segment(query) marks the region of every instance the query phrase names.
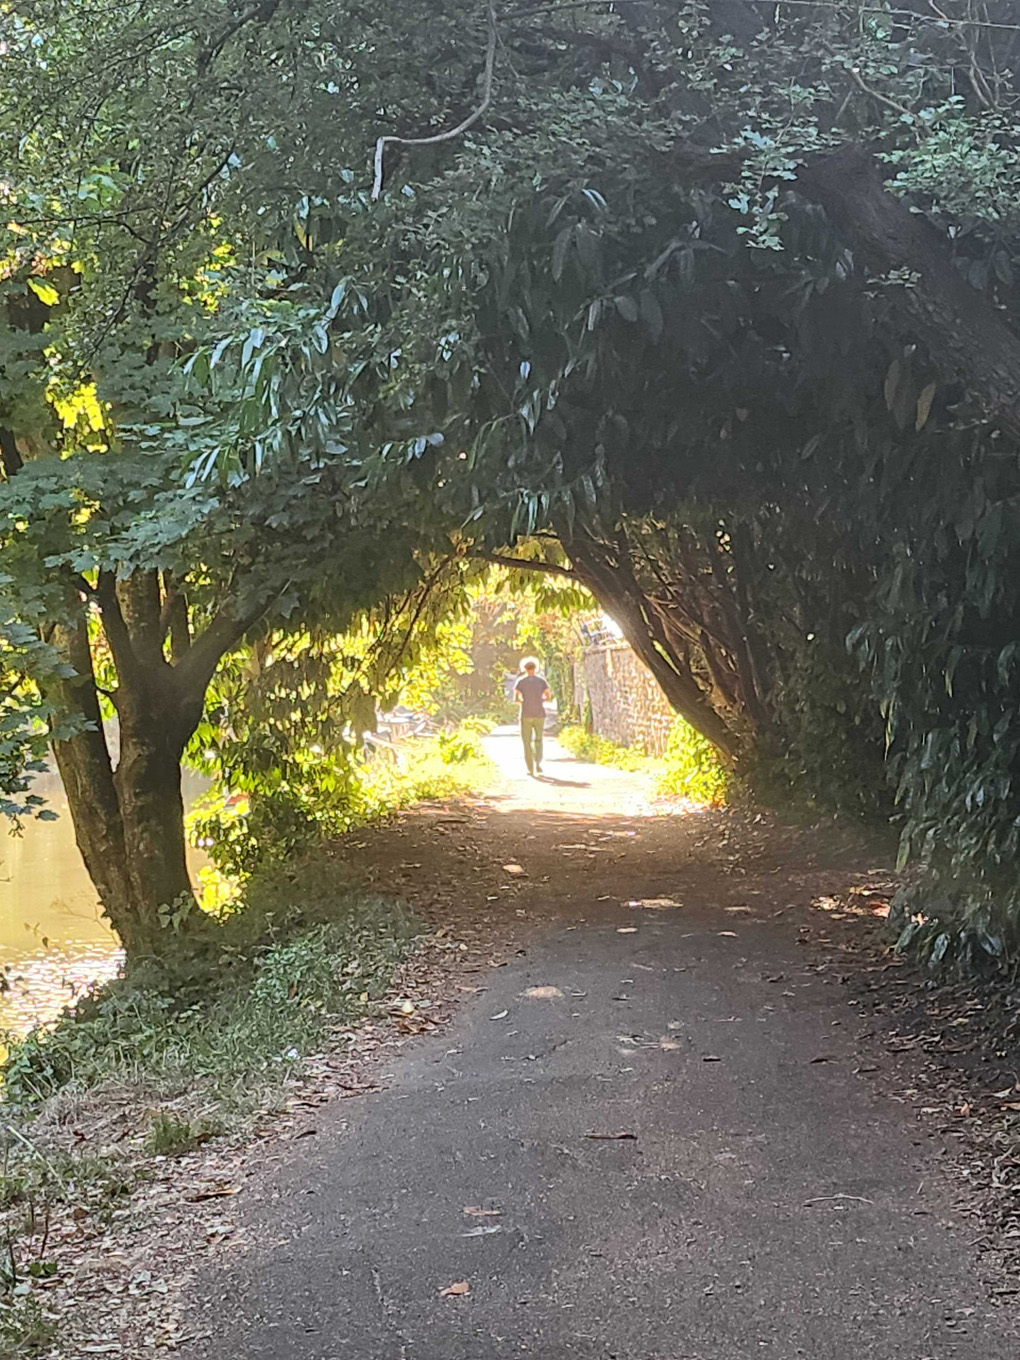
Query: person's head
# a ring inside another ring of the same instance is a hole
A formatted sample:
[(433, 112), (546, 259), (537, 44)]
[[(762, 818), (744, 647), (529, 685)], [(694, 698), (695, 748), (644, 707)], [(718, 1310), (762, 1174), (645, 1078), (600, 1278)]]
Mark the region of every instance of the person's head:
[(527, 657), (522, 660), (521, 667), (523, 672), (528, 675), (534, 675), (538, 670), (538, 662), (536, 658), (532, 657)]

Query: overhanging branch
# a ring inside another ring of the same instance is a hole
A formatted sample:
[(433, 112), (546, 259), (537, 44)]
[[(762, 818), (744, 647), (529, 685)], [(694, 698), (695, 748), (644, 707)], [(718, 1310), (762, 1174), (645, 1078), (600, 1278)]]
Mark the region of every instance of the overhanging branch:
[(555, 575), (574, 580), (580, 580), (578, 573), (570, 568), (560, 566), (535, 559), (524, 559), (492, 553), (482, 552), (475, 552), (471, 554), (474, 558), (514, 570), (522, 570)]
[(495, 0), (488, 0), (488, 37), (483, 78), (483, 97), (476, 109), (455, 127), (444, 132), (427, 137), (409, 138), (396, 135), (384, 135), (379, 137), (376, 143), (374, 162), (375, 173), (371, 197), (374, 202), (381, 196), (383, 184), (385, 149), (387, 145), (421, 146), (434, 145), (455, 139), (480, 120), (491, 104), (493, 91), (497, 37), (497, 20)]

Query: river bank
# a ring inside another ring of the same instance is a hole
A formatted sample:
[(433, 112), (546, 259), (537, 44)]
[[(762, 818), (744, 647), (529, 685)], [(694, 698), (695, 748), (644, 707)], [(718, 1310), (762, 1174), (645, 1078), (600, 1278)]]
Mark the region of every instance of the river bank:
[[(57, 814), (55, 820), (26, 820), (18, 834), (8, 834), (0, 844), (0, 1031), (22, 1036), (37, 1024), (50, 1023), (85, 991), (116, 976), (124, 958), (119, 944), (101, 911), (94, 888), (82, 862), (62, 785), (56, 772), (48, 772), (36, 778), (32, 790), (45, 798), (47, 808)], [(207, 780), (186, 772), (183, 781), (188, 806), (207, 788)], [(189, 847), (189, 865), (194, 875), (208, 862), (202, 851)]]

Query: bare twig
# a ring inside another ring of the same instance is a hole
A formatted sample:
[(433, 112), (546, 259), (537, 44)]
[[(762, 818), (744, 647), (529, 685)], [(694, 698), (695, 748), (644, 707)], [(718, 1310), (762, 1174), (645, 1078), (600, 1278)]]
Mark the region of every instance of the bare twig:
[(807, 1206), (825, 1202), (844, 1201), (860, 1203), (868, 1205), (872, 1205), (873, 1201), (867, 1198), (843, 1193), (838, 1193), (833, 1195), (814, 1197), (803, 1202)]
[(375, 173), (371, 197), (374, 202), (381, 196), (383, 184), (385, 149), (388, 144), (411, 146), (435, 145), (454, 139), (462, 134), (477, 122), (488, 109), (492, 101), (497, 40), (497, 20), (495, 0), (488, 0), (488, 37), (483, 80), (483, 98), (474, 111), (452, 129), (432, 136), (417, 138), (410, 138), (394, 135), (384, 135), (379, 137), (376, 143), (374, 162)]
[(543, 15), (561, 15), (564, 11), (576, 9), (603, 8), (611, 7), (617, 0), (561, 0), (560, 3), (547, 4), (520, 10), (509, 11), (501, 17), (505, 20), (511, 20)]

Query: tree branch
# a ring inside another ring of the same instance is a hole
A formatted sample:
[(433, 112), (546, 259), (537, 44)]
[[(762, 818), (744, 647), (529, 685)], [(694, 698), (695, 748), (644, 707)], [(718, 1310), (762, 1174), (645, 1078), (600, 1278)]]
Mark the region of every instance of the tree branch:
[(242, 640), (244, 636), (265, 614), (278, 596), (274, 595), (251, 607), (239, 617), (235, 617), (229, 606), (225, 606), (218, 612), (205, 629), (192, 643), (188, 651), (173, 667), (173, 673), (182, 692), (193, 696), (204, 693), (222, 657)]
[(118, 674), (125, 680), (137, 673), (138, 663), (117, 594), (115, 574), (102, 569), (99, 573), (94, 595), (100, 606), (103, 625)]
[(470, 555), (477, 559), (516, 570), (522, 570), (555, 575), (574, 580), (580, 580), (577, 572), (570, 568), (560, 566), (535, 559), (524, 559), (492, 553), (482, 552), (475, 552)]
[(542, 15), (560, 15), (565, 11), (577, 9), (610, 8), (616, 4), (618, 0), (563, 0), (563, 3), (546, 4), (522, 10), (511, 11), (501, 17), (505, 20), (513, 20)]
[(877, 274), (906, 269), (915, 277), (898, 291), (898, 303), (937, 365), (963, 382), (1013, 434), (1020, 433), (1020, 338), (996, 306), (964, 278), (953, 260), (946, 238), (933, 224), (888, 190), (878, 166), (863, 147), (851, 144), (822, 156), (810, 158), (800, 167), (794, 188), (823, 207), (836, 229), (843, 233), (859, 258)]
[(649, 68), (648, 53), (638, 46), (609, 34), (597, 34), (581, 29), (567, 30), (541, 25), (534, 31), (551, 41), (558, 42), (568, 46), (582, 46), (591, 48), (600, 53), (605, 60), (614, 55), (621, 57), (629, 63), (636, 76), (638, 86), (647, 97), (655, 98), (670, 81), (664, 73)]
[(385, 149), (387, 145), (424, 146), (437, 144), (452, 140), (461, 135), (477, 122), (488, 109), (492, 101), (497, 40), (497, 20), (495, 0), (488, 0), (488, 38), (483, 79), (483, 97), (477, 108), (455, 127), (439, 134), (418, 138), (409, 138), (393, 135), (380, 136), (377, 140), (374, 161), (375, 174), (371, 197), (374, 202), (381, 196), (383, 186)]
[(161, 645), (169, 635), (171, 659), (176, 662), (182, 660), (191, 646), (191, 638), (187, 599), (177, 584), (173, 572), (165, 569), (162, 574), (162, 580), (164, 596), (160, 614), (160, 631)]

